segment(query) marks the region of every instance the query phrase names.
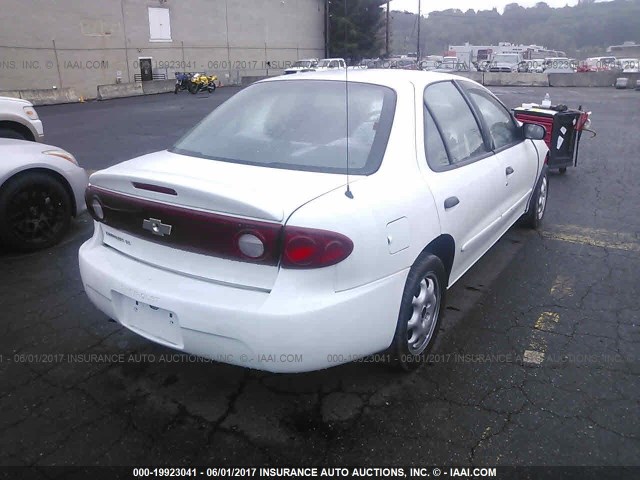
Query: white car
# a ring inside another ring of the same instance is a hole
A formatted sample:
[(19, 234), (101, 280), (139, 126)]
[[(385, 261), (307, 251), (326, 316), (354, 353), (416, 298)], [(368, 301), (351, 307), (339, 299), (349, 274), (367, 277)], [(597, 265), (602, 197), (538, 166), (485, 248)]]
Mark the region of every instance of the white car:
[(622, 73), (640, 73), (640, 60), (636, 58), (624, 58), (622, 59), (618, 59), (616, 64), (619, 69), (622, 70)]
[(543, 126), (518, 124), (506, 107), (484, 87), (467, 79), (446, 74), (399, 70), (359, 70), (349, 76), (349, 123), (347, 128), (345, 77), (339, 72), (310, 73), (278, 77), (256, 83), (226, 101), (169, 150), (149, 154), (92, 174), (87, 194), (89, 210), (95, 220), (95, 234), (79, 250), (80, 271), (87, 296), (102, 312), (131, 330), (161, 345), (224, 362), (269, 371), (294, 372), (322, 369), (382, 351), (407, 370), (417, 366), (432, 345), (444, 307), (445, 292), (522, 216), (534, 228), (542, 220), (547, 202), (548, 183)]
[(318, 63), (318, 59), (302, 59), (295, 62), (291, 67), (284, 70), (284, 75), (293, 74), (307, 72), (312, 70), (316, 67)]
[(28, 251), (49, 247), (60, 241), (68, 229), (72, 218), (86, 211), (84, 195), (88, 180), (85, 171), (80, 167), (72, 154), (57, 147), (21, 140), (0, 138), (0, 228), (0, 243), (17, 250)]
[(321, 59), (313, 69), (315, 71), (326, 71), (331, 70), (342, 69), (342, 70), (346, 69), (346, 64), (344, 59), (340, 58), (328, 58), (324, 59)]
[(36, 111), (31, 102), (26, 100), (9, 97), (0, 97), (0, 137), (35, 141), (42, 142), (44, 137), (43, 126)]

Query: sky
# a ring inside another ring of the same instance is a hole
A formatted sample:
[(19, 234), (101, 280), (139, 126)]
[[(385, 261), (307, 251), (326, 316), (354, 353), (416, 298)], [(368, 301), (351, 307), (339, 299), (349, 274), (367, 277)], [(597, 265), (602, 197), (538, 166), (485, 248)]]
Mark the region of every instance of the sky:
[[(421, 7), (423, 16), (432, 11), (437, 11), (455, 8), (465, 11), (469, 9), (480, 10), (490, 10), (496, 7), (501, 14), (505, 6), (510, 3), (517, 3), (525, 7), (532, 7), (541, 0), (448, 0), (444, 2), (435, 2), (432, 0), (422, 0)], [(418, 11), (418, 0), (391, 0), (390, 6), (391, 10), (408, 11), (415, 13)], [(578, 4), (578, 0), (543, 0), (551, 7), (563, 7), (567, 4), (571, 6)]]

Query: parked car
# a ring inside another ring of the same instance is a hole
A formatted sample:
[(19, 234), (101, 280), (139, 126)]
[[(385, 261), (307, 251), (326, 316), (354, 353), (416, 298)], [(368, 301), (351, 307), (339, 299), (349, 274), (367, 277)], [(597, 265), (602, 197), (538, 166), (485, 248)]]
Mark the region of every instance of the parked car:
[[(150, 340), (192, 354), (256, 369), (295, 372), (326, 368), (381, 351), (404, 369), (415, 368), (433, 344), (445, 306), (445, 293), (521, 216), (531, 227), (539, 226), (546, 210), (548, 187), (543, 126), (517, 123), (510, 112), (490, 91), (469, 79), (431, 72), (396, 70), (353, 70), (347, 87), (340, 71), (276, 77), (253, 84), (226, 101), (168, 150), (149, 154), (92, 174), (86, 199), (95, 223), (95, 234), (79, 250), (80, 273), (88, 298), (108, 317)], [(348, 126), (345, 113), (347, 89), (349, 106)]]
[(448, 61), (444, 61), (438, 65), (438, 67), (431, 71), (442, 73), (449, 73), (466, 72), (470, 71), (469, 65), (463, 62), (455, 61), (456, 62)]
[(566, 57), (554, 57), (552, 58), (545, 58), (543, 66), (544, 66), (544, 73), (575, 73), (575, 67), (577, 67), (577, 62), (573, 60)]
[(438, 68), (441, 62), (440, 61), (430, 60), (422, 60), (420, 63), (420, 69), (426, 71), (430, 71), (434, 70)]
[(586, 59), (583, 64), (579, 70), (583, 72), (610, 71), (616, 68), (617, 59), (613, 56), (606, 56), (602, 57), (591, 57)]
[(310, 71), (316, 67), (318, 63), (318, 59), (302, 59), (297, 61), (289, 68), (285, 69), (284, 73), (285, 75), (298, 73)]
[(39, 142), (43, 141), (44, 135), (42, 122), (39, 117), (32, 103), (26, 100), (9, 97), (0, 97), (0, 137), (26, 140)]
[(323, 59), (318, 62), (317, 66), (312, 69), (315, 71), (324, 71), (338, 69), (346, 69), (346, 64), (344, 59), (340, 58), (326, 58), (328, 59)]
[(523, 60), (520, 54), (516, 53), (512, 53), (504, 54), (500, 53), (493, 56), (489, 67), (489, 72), (496, 73), (512, 73), (519, 72), (522, 67), (521, 65)]
[(636, 58), (623, 58), (617, 60), (616, 63), (617, 68), (623, 72), (621, 73), (636, 73), (640, 72), (640, 59)]
[(68, 230), (71, 218), (79, 215), (85, 211), (84, 191), (87, 185), (87, 176), (72, 154), (57, 147), (21, 140), (0, 138), (0, 216), (0, 243), (16, 250), (31, 251), (52, 246), (60, 241)]
[(419, 68), (417, 63), (415, 59), (409, 58), (403, 58), (405, 59), (392, 60), (389, 64), (389, 69), (393, 69), (418, 70)]

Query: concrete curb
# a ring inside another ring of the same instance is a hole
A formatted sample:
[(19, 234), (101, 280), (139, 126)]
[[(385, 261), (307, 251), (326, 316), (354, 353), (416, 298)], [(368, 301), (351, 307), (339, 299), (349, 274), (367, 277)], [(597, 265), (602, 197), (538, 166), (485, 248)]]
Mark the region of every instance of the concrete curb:
[(168, 80), (156, 80), (142, 83), (142, 88), (144, 95), (149, 95), (174, 92), (176, 83), (176, 79), (170, 79)]
[(486, 72), (483, 76), (483, 84), (486, 86), (530, 86), (549, 87), (549, 78), (547, 74), (527, 73), (494, 73)]
[(145, 95), (142, 86), (142, 82), (135, 82), (133, 83), (126, 83), (103, 85), (98, 85), (97, 90), (97, 100), (103, 100)]
[(23, 99), (29, 101), (35, 106), (59, 104), (72, 103), (80, 102), (80, 98), (72, 87), (68, 88), (54, 89), (32, 89), (16, 91), (0, 91), (0, 96), (4, 96)]

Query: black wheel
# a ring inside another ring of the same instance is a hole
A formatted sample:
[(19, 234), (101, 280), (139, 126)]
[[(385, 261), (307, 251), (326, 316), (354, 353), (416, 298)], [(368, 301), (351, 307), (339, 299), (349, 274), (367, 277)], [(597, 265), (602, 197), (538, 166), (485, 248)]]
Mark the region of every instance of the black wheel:
[(23, 251), (32, 251), (49, 247), (59, 242), (69, 228), (72, 212), (71, 201), (65, 188), (60, 181), (50, 175), (40, 172), (31, 172), (14, 177), (7, 181), (0, 192), (0, 241), (10, 248)]
[(174, 90), (174, 94), (177, 94), (180, 88), (180, 87), (177, 83)]
[(426, 254), (418, 259), (411, 269), (407, 279), (403, 295), (395, 334), (391, 348), (391, 354), (395, 364), (400, 368), (406, 371), (413, 371), (423, 364), (428, 353), (434, 344), (444, 310), (447, 282), (447, 275), (442, 261), (436, 255)]
[(531, 198), (528, 210), (523, 219), (525, 226), (534, 229), (538, 229), (540, 226), (545, 215), (548, 197), (549, 187), (548, 174), (548, 170), (546, 167), (542, 172), (534, 193)]
[(565, 174), (567, 171), (567, 167), (562, 167), (558, 169), (560, 174)]
[(22, 140), (32, 140), (26, 136), (22, 133), (16, 130), (10, 128), (2, 127), (0, 129), (0, 137), (5, 138), (17, 139)]
[(211, 93), (215, 92), (216, 88), (217, 88), (215, 84), (211, 84), (208, 86), (208, 90), (210, 94)]
[(196, 94), (197, 93), (199, 89), (197, 84), (193, 84), (189, 85), (188, 91), (192, 94)]

